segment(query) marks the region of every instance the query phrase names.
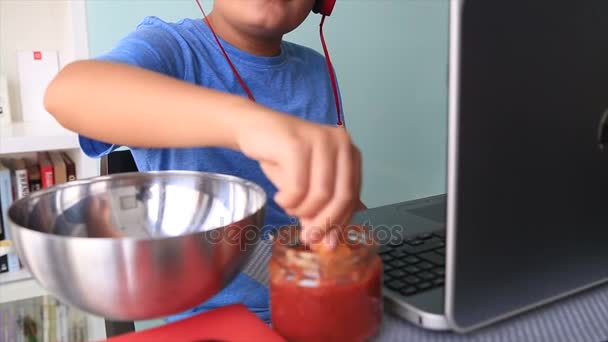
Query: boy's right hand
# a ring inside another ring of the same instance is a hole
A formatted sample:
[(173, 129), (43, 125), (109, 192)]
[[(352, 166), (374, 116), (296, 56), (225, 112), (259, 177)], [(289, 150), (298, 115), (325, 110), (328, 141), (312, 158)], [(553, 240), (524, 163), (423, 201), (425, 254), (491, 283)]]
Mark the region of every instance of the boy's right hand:
[(303, 231), (302, 240), (306, 243), (317, 243), (323, 241), (332, 246), (336, 241), (336, 234), (326, 234), (334, 228), (348, 224), (360, 203), (362, 168), (361, 155), (345, 129), (317, 124), (287, 115), (273, 113), (260, 119), (245, 123), (237, 132), (237, 144), (244, 154), (260, 162), (261, 168), (278, 189), (275, 200), (288, 214), (299, 217)]

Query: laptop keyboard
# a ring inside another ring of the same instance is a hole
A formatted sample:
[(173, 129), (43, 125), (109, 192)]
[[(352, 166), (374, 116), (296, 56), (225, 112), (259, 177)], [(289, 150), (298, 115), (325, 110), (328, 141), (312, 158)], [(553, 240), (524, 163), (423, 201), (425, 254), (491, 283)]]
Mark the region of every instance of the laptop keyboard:
[(382, 246), (380, 250), (380, 255), (384, 264), (384, 286), (387, 288), (404, 296), (411, 296), (434, 288), (443, 286), (445, 277), (445, 231), (436, 231), (438, 232), (428, 233), (406, 238), (397, 243)]

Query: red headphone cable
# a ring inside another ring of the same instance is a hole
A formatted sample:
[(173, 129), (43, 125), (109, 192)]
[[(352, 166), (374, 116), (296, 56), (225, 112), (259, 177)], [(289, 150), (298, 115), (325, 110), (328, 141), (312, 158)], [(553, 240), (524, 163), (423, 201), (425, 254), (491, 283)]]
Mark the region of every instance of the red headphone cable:
[(331, 81), (335, 101), (337, 117), (337, 123), (340, 127), (342, 124), (341, 115), (341, 111), (339, 97), (337, 87), (337, 82), (333, 71), (333, 67), (327, 47), (324, 36), (323, 31), (323, 27), (326, 16), (323, 15), (319, 26), (320, 36), (323, 48), (327, 66)]
[(239, 82), (247, 94), (250, 100), (255, 102), (255, 98), (243, 80), (230, 59), (219, 40), (210, 22), (207, 18), (206, 14), (199, 0), (195, 0), (202, 13), (206, 23), (209, 25), (211, 32), (212, 32), (217, 43), (225, 57), (228, 63)]

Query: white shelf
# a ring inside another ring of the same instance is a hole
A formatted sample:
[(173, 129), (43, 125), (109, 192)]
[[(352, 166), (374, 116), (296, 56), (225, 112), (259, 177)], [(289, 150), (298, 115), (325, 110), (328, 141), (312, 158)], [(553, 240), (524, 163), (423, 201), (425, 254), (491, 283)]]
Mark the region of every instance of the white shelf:
[(15, 282), (33, 279), (32, 275), (26, 270), (25, 269), (21, 269), (20, 271), (14, 272), (0, 273), (0, 287), (4, 286), (3, 285)]
[(78, 137), (76, 133), (69, 131), (55, 123), (33, 123), (15, 122), (0, 128), (0, 154), (10, 154), (30, 152), (54, 150), (74, 149), (79, 148)]
[(42, 288), (34, 278), (26, 271), (23, 270), (18, 272), (3, 274), (0, 277), (0, 303), (31, 298), (48, 294), (48, 292)]

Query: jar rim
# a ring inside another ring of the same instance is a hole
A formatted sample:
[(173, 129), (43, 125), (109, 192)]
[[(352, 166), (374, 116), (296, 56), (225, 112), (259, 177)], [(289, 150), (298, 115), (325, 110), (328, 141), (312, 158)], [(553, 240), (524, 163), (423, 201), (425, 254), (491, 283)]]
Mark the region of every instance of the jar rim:
[[(370, 228), (364, 225), (356, 224), (351, 224), (338, 229), (339, 239), (340, 243), (344, 243), (350, 246), (350, 257), (346, 260), (339, 261), (348, 264), (355, 263), (368, 258), (376, 254), (379, 248), (378, 242)], [(278, 255), (283, 255), (288, 253), (293, 257), (307, 260), (311, 262), (316, 262), (321, 263), (323, 258), (316, 252), (304, 245), (300, 238), (301, 227), (293, 225), (286, 225), (278, 228), (271, 237), (273, 254)], [(334, 258), (331, 262), (337, 262)]]

